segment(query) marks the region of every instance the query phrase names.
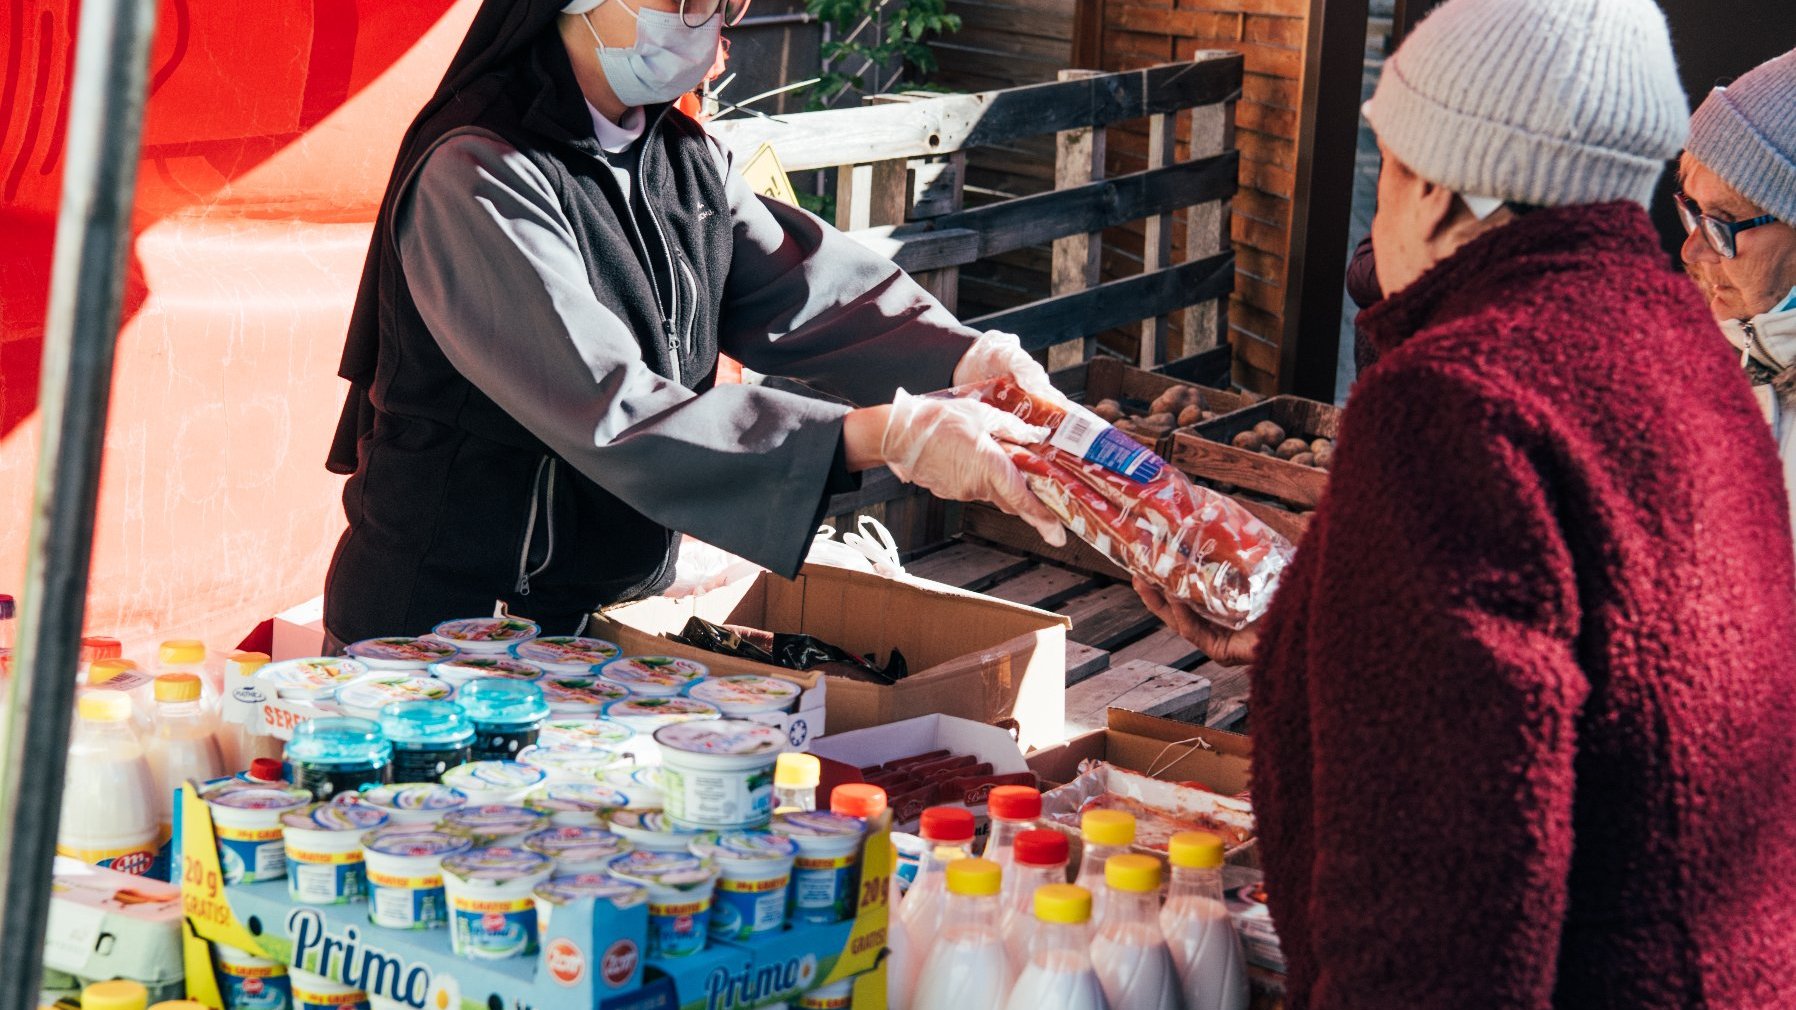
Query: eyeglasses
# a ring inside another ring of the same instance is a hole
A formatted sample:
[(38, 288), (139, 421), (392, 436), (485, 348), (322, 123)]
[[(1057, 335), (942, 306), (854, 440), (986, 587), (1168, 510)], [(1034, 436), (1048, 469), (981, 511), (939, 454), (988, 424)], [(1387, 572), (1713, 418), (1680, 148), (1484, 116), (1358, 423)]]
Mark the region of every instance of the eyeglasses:
[(722, 16), (722, 27), (728, 28), (737, 26), (746, 15), (750, 0), (682, 0), (680, 12), (683, 24), (689, 28), (698, 28), (707, 24), (712, 18)]
[(1734, 259), (1737, 254), (1736, 236), (1739, 232), (1774, 222), (1775, 215), (1763, 215), (1748, 220), (1736, 222), (1721, 220), (1701, 212), (1700, 208), (1680, 190), (1673, 195), (1679, 217), (1687, 235), (1694, 234), (1700, 229), (1705, 241), (1717, 254), (1726, 259)]

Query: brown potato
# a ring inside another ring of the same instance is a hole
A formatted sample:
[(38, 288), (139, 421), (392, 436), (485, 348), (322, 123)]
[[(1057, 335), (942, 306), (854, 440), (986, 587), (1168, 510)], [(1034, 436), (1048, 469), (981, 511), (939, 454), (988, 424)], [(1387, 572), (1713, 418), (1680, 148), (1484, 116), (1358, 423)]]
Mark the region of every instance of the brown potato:
[(1333, 444), (1323, 446), (1314, 452), (1315, 466), (1325, 470), (1330, 468), (1335, 451)]
[(1214, 420), (1220, 415), (1216, 412), (1208, 410), (1200, 410), (1200, 421), (1203, 422)]
[(1310, 444), (1310, 451), (1314, 453), (1321, 453), (1326, 448), (1332, 451), (1333, 447), (1333, 441), (1327, 438), (1316, 438)]
[(1104, 420), (1114, 423), (1124, 416), (1121, 406), (1115, 400), (1105, 399), (1100, 401), (1091, 408), (1092, 412)]
[(1177, 417), (1177, 425), (1182, 427), (1198, 423), (1201, 419), (1201, 413), (1195, 404), (1186, 406), (1179, 411)]
[(1269, 446), (1262, 445), (1258, 451), (1260, 454), (1272, 457), (1277, 458), (1275, 450)]
[(1144, 419), (1146, 424), (1153, 426), (1165, 425), (1169, 428), (1176, 423), (1176, 418), (1174, 413), (1170, 412), (1158, 412), (1148, 416)]
[(1284, 428), (1275, 422), (1268, 420), (1257, 423), (1253, 430), (1259, 435), (1262, 443), (1269, 445), (1276, 446), (1284, 442), (1287, 436)]
[(1254, 430), (1248, 430), (1237, 433), (1230, 442), (1234, 447), (1256, 452), (1263, 447), (1263, 440), (1258, 432)]
[(1309, 452), (1310, 448), (1307, 442), (1298, 438), (1289, 438), (1281, 442), (1277, 449), (1277, 455), (1283, 459), (1290, 459), (1301, 453)]
[(1306, 451), (1290, 457), (1290, 462), (1307, 467), (1315, 467), (1315, 456), (1313, 453)]

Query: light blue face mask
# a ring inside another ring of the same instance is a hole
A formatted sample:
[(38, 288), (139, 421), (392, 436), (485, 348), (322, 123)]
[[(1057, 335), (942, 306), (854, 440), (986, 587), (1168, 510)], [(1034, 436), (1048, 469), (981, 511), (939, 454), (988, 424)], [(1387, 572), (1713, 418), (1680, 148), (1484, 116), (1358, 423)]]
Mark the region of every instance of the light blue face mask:
[(617, 98), (627, 106), (635, 107), (672, 102), (701, 85), (717, 59), (722, 21), (714, 17), (698, 28), (687, 27), (677, 13), (648, 10), (632, 10), (621, 0), (615, 0), (637, 21), (636, 43), (630, 47), (608, 47), (599, 38), (587, 15), (581, 15), (598, 45), (596, 50), (600, 66)]

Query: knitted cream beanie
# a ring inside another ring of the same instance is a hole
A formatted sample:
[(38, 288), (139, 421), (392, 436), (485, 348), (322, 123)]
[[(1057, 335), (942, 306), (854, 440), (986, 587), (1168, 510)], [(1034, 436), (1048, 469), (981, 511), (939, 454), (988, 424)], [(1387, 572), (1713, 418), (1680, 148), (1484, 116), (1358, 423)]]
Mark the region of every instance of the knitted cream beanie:
[(1787, 224), (1796, 224), (1796, 49), (1757, 67), (1728, 86), (1715, 88), (1698, 109), (1691, 122), (1688, 151), (1743, 196)]
[(1574, 205), (1627, 199), (1647, 205), (1666, 161), (1678, 153), (1686, 135), (1689, 109), (1678, 78), (1665, 17), (1652, 0), (1450, 0), (1424, 19), (1385, 64), (1377, 89), (1363, 111), (1382, 144), (1423, 178), (1461, 193), (1538, 206)]

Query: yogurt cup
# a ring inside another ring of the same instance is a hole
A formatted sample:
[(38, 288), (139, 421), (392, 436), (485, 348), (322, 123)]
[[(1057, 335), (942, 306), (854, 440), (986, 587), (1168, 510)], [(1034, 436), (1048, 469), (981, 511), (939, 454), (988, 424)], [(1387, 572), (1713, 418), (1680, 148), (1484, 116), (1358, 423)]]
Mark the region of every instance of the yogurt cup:
[(380, 786), (359, 795), (359, 802), (377, 808), (386, 815), (390, 824), (404, 826), (433, 826), (440, 822), (445, 815), (467, 805), (468, 797), (458, 789), (432, 783), (401, 783)]
[(368, 995), (363, 991), (340, 983), (321, 975), (293, 967), (289, 973), (292, 998), (292, 1010), (370, 1010)]
[(825, 986), (818, 987), (800, 996), (796, 1005), (800, 1010), (847, 1010), (853, 1006), (853, 993), (856, 977), (851, 977)]
[(255, 672), (255, 680), (267, 686), (279, 698), (312, 702), (331, 701), (339, 688), (368, 674), (369, 669), (358, 661), (344, 657), (313, 657), (294, 659), (266, 664)]
[(450, 644), (463, 653), (483, 655), (503, 655), (509, 653), (514, 647), (537, 637), (541, 628), (533, 622), (518, 618), (501, 617), (497, 618), (468, 618), (445, 621), (432, 628), (431, 636)]
[(544, 770), (551, 782), (589, 784), (597, 782), (603, 774), (620, 760), (621, 756), (613, 752), (597, 749), (562, 749), (539, 746), (526, 747), (517, 756), (517, 762)]
[(721, 719), (721, 711), (709, 703), (686, 697), (632, 697), (606, 705), (603, 718), (625, 725), (640, 735), (651, 736), (662, 727), (683, 722)]
[(594, 782), (555, 783), (534, 791), (526, 797), (524, 805), (532, 810), (548, 815), (552, 826), (597, 828), (603, 826), (605, 814), (629, 807), (629, 798), (622, 792)]
[(632, 696), (627, 688), (596, 676), (578, 676), (563, 674), (549, 674), (536, 682), (542, 690), (554, 718), (597, 718), (609, 703)]
[(213, 946), (218, 973), (218, 979), (225, 1010), (288, 1010), (291, 998), (290, 985), (286, 966), (282, 963), (216, 942)]
[(296, 786), (308, 790), (321, 802), (340, 794), (356, 792), (389, 782), (393, 749), (378, 724), (370, 720), (344, 716), (308, 719), (296, 727), (284, 750)]
[(680, 828), (673, 824), (663, 811), (627, 809), (613, 812), (608, 819), (609, 829), (630, 843), (636, 850), (654, 852), (677, 853), (689, 853), (691, 844), (706, 833)]
[(392, 780), (399, 783), (437, 783), (446, 771), (472, 760), (472, 751), (476, 733), (475, 724), (462, 707), (451, 701), (413, 701), (390, 704), (380, 711), (380, 727), (394, 747)]
[(518, 805), (490, 804), (464, 807), (445, 816), (440, 824), (443, 829), (466, 835), (473, 841), (475, 848), (501, 846), (518, 847), (525, 837), (549, 826), (550, 821), (547, 815)]
[(662, 784), (662, 768), (657, 765), (639, 765), (627, 767), (622, 766), (608, 770), (601, 777), (602, 782), (623, 792), (630, 802), (625, 805), (629, 808), (661, 810), (664, 806), (664, 790)]
[(444, 861), (443, 872), (449, 907), (452, 950), (456, 955), (479, 960), (498, 960), (535, 955), (539, 948), (539, 928), (533, 891), (551, 876), (552, 863), (549, 857), (527, 850), (505, 847), (488, 847), (453, 856)]
[(602, 678), (625, 687), (634, 695), (640, 697), (671, 697), (681, 694), (690, 684), (707, 676), (710, 672), (705, 665), (689, 659), (661, 656), (640, 656), (616, 659), (606, 665), (599, 673)]
[(717, 870), (702, 859), (689, 853), (636, 851), (619, 857), (610, 864), (609, 872), (615, 877), (647, 887), (649, 905), (648, 954), (650, 958), (691, 956), (705, 950)]
[(535, 682), (487, 677), (473, 680), (459, 688), (457, 702), (474, 722), (475, 734), (472, 753), (475, 760), (511, 760), (521, 749), (536, 744), (541, 727), (552, 714), (541, 689)]
[(630, 844), (620, 836), (597, 827), (561, 826), (544, 829), (529, 835), (524, 842), (525, 849), (551, 858), (556, 874), (602, 873), (615, 858), (631, 850)]
[(539, 731), (538, 746), (556, 749), (591, 749), (621, 752), (636, 738), (635, 730), (621, 723), (607, 719), (561, 719), (552, 717)]
[(583, 873), (579, 874), (557, 874), (537, 886), (533, 894), (541, 932), (546, 935), (554, 908), (584, 899), (606, 900), (619, 910), (631, 908), (646, 902), (648, 898), (647, 889), (641, 885), (622, 880), (603, 873)]
[(513, 653), (518, 659), (535, 664), (551, 675), (589, 675), (621, 655), (621, 649), (615, 644), (601, 639), (569, 636), (547, 636), (520, 643), (513, 648)]
[(542, 769), (512, 761), (474, 761), (451, 769), (442, 776), (442, 784), (463, 792), (471, 806), (518, 803), (532, 790), (544, 784), (549, 776)]
[(532, 664), (511, 658), (503, 654), (460, 654), (452, 659), (432, 665), (429, 669), (432, 675), (459, 688), (472, 680), (487, 678), (533, 681), (539, 680), (543, 674), (541, 669)]
[(346, 715), (377, 721), (388, 704), (421, 701), (450, 701), (456, 692), (454, 686), (442, 680), (413, 671), (385, 671), (371, 674), (339, 687), (336, 696), (336, 704)]
[(854, 914), (857, 904), (856, 882), (865, 824), (857, 818), (826, 812), (793, 811), (776, 815), (771, 831), (791, 838), (798, 850), (793, 869), (790, 896), (791, 920), (804, 923), (834, 923), (846, 920)]
[(377, 925), (395, 929), (424, 929), (441, 927), (448, 921), (441, 865), (444, 859), (473, 849), (473, 841), (464, 835), (439, 829), (391, 825), (363, 835), (362, 843), (369, 894), (369, 920)]
[(239, 786), (202, 794), (210, 810), (218, 843), (221, 867), (226, 884), (243, 884), (284, 878), (286, 872), (286, 859), (282, 841), (281, 815), (312, 803), (312, 794), (303, 789), (278, 786)]
[(371, 670), (405, 670), (426, 671), (430, 665), (453, 659), (457, 652), (456, 648), (447, 642), (431, 638), (397, 637), (385, 637), (359, 641), (346, 646), (345, 654)]
[(716, 831), (767, 825), (773, 813), (773, 769), (780, 751), (786, 747), (785, 733), (769, 725), (742, 720), (724, 719), (668, 725), (656, 731), (653, 737), (661, 749), (664, 810), (677, 824)]
[(778, 678), (755, 675), (732, 676), (709, 678), (695, 682), (687, 689), (687, 696), (716, 705), (725, 718), (737, 718), (761, 714), (790, 712), (796, 707), (803, 690), (798, 684)]
[(358, 802), (350, 803), (317, 804), (286, 812), (281, 816), (290, 901), (305, 904), (343, 904), (366, 896), (366, 877), (361, 845), (362, 835), (387, 823), (388, 815), (374, 805)]
[(797, 846), (790, 838), (763, 832), (743, 832), (704, 837), (690, 845), (693, 854), (712, 863), (719, 870), (708, 932), (714, 937), (739, 940), (781, 929), (787, 918), (788, 892)]

